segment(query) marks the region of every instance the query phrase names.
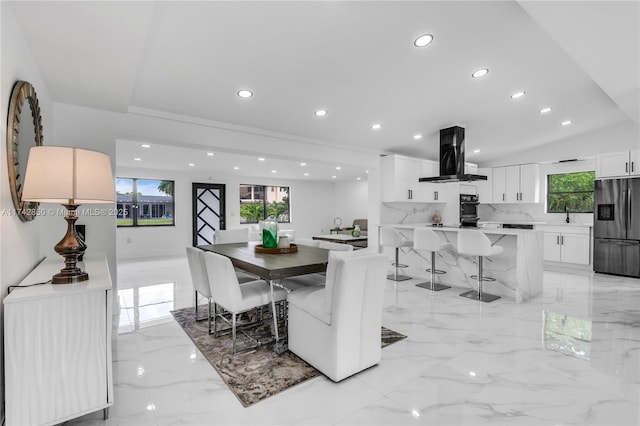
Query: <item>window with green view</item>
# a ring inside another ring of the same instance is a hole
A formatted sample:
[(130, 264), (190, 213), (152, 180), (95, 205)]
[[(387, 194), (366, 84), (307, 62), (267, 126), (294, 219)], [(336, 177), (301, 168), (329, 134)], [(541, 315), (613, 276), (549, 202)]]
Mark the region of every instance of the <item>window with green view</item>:
[(585, 172), (578, 172), (558, 174), (550, 174), (547, 178), (547, 213), (563, 213), (567, 210), (573, 213), (593, 213), (595, 171), (587, 171)]
[(239, 188), (240, 196), (240, 223), (257, 223), (262, 220), (272, 217), (281, 223), (290, 223), (289, 187), (274, 186), (252, 185), (241, 184)]

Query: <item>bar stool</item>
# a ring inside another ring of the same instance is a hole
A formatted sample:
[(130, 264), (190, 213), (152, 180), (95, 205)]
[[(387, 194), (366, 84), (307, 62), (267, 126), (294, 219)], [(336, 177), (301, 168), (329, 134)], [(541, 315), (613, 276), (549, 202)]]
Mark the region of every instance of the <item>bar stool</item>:
[(503, 252), (503, 246), (492, 246), (488, 237), (482, 232), (478, 230), (461, 230), (458, 231), (457, 244), (459, 253), (469, 255), (478, 256), (478, 276), (471, 275), (471, 278), (476, 278), (478, 283), (478, 291), (472, 290), (460, 294), (460, 296), (485, 302), (491, 302), (500, 298), (500, 296), (492, 295), (487, 293), (483, 293), (482, 288), (482, 281), (495, 281), (495, 278), (487, 277), (483, 276), (483, 257), (499, 254)]
[(394, 273), (387, 276), (387, 279), (395, 281), (403, 281), (411, 279), (411, 276), (401, 275), (398, 274), (398, 268), (405, 268), (409, 265), (401, 264), (399, 262), (399, 249), (402, 247), (413, 247), (413, 242), (409, 240), (404, 240), (399, 232), (395, 228), (387, 227), (380, 227), (380, 245), (387, 247), (395, 247), (395, 261), (392, 265), (394, 266)]
[(428, 289), (434, 291), (440, 291), (451, 287), (443, 284), (435, 283), (435, 274), (446, 274), (446, 271), (436, 269), (435, 257), (436, 251), (440, 251), (444, 246), (439, 237), (432, 229), (424, 228), (416, 228), (414, 231), (414, 243), (413, 248), (417, 251), (431, 251), (431, 268), (425, 270), (431, 273), (431, 279), (430, 283), (422, 283), (416, 284), (416, 286)]

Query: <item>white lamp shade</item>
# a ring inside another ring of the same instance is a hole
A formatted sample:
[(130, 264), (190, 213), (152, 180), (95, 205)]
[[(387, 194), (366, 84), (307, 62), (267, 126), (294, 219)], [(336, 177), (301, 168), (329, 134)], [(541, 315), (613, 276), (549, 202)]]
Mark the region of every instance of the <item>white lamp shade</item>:
[(37, 146), (30, 149), (22, 195), (22, 200), (49, 203), (74, 204), (110, 203), (114, 201), (115, 195), (114, 179), (112, 174), (110, 157), (106, 154), (94, 151), (69, 147), (45, 146)]

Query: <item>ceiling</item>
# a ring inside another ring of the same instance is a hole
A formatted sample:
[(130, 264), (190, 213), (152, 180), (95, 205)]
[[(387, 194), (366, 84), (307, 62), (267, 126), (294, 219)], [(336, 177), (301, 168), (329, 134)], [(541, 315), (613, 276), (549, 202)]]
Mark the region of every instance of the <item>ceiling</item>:
[[(356, 2), (328, 1), (306, 2), (180, 2), (176, 1), (112, 2), (11, 2), (11, 6), (54, 101), (125, 113), (144, 110), (146, 114), (173, 114), (241, 126), (256, 133), (276, 132), (302, 144), (313, 141), (335, 147), (347, 147), (372, 153), (397, 153), (432, 159), (438, 158), (438, 130), (455, 124), (466, 128), (467, 160), (481, 164), (519, 151), (620, 123), (639, 120), (639, 9), (637, 1), (538, 2), (488, 1)], [(184, 171), (190, 154), (166, 147), (173, 154), (150, 156), (132, 165), (139, 142), (122, 139), (117, 143), (117, 164), (164, 169), (175, 167), (174, 159), (179, 157)], [(260, 153), (246, 157), (217, 151), (226, 166), (235, 161), (246, 170)], [(418, 49), (412, 43), (423, 33), (433, 34), (434, 42)], [(278, 165), (279, 170), (299, 169), (299, 159)], [(252, 89), (254, 97), (244, 100), (235, 94), (241, 89)], [(336, 164), (324, 164), (323, 179), (330, 179)], [(482, 67), (490, 69), (485, 77), (474, 79), (471, 74)], [(200, 154), (217, 147), (203, 140)], [(515, 100), (509, 96), (522, 89), (527, 95)], [(317, 117), (313, 112), (326, 108), (327, 116)], [(545, 115), (537, 112), (548, 105), (553, 110)], [(353, 179), (363, 171), (355, 171), (344, 178)], [(372, 130), (373, 123), (382, 123), (382, 129)], [(572, 125), (559, 125), (569, 119)], [(179, 147), (178, 140), (168, 143)]]

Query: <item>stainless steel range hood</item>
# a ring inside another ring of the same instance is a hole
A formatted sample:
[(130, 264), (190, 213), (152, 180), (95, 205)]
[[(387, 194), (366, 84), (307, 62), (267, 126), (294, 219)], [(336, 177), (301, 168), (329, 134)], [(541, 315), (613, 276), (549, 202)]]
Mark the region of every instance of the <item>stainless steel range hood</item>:
[(440, 169), (440, 175), (435, 177), (425, 177), (419, 178), (419, 182), (431, 182), (440, 183), (451, 182), (468, 181), (487, 180), (486, 176), (474, 174), (465, 174), (465, 129), (458, 126), (452, 127), (440, 130), (440, 159), (439, 163)]

